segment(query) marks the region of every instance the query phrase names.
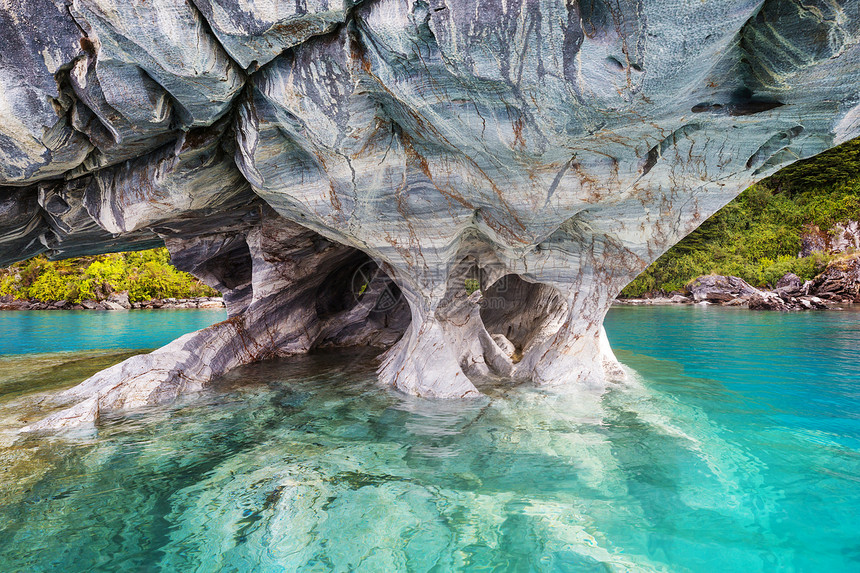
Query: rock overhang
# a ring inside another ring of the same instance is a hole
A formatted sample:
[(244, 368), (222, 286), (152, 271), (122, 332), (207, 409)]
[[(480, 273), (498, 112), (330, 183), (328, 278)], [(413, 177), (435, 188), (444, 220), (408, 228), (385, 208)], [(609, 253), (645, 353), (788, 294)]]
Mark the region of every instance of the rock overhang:
[[(261, 336), (250, 323), (265, 323), (280, 333), (260, 356), (302, 351), (338, 336), (295, 338), (284, 324), (326, 327), (305, 299), (278, 300), (285, 275), (332, 274), (359, 252), (372, 259), (401, 292), (411, 323), (390, 317), (405, 334), (387, 353), (380, 372), (383, 380), (409, 392), (434, 396), (471, 395), (473, 378), (487, 373), (541, 382), (601, 382), (614, 367), (601, 340), (601, 320), (614, 296), (647, 265), (755, 180), (796, 159), (806, 158), (860, 133), (860, 3), (791, 0), (507, 2), (423, 0), (331, 1), (252, 8), (236, 0), (40, 0), (0, 7), (4, 39), (0, 71), (0, 259), (6, 262), (46, 251), (58, 257), (167, 243), (178, 264), (225, 291), (232, 318), (242, 318), (247, 337)], [(499, 317), (480, 316), (481, 301), (498, 277), (509, 275), (522, 282), (509, 323), (535, 322), (527, 349), (501, 339)], [(366, 314), (367, 332), (354, 325), (343, 341), (391, 339)], [(478, 268), (486, 281), (477, 297), (461, 288), (464, 275)]]

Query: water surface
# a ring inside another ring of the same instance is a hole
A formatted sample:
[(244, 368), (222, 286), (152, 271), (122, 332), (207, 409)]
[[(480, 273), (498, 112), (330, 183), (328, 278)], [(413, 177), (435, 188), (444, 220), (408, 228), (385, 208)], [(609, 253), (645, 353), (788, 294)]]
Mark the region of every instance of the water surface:
[[(637, 373), (602, 396), (501, 386), (486, 397), (469, 401), (429, 401), (392, 394), (375, 385), (373, 352), (355, 351), (320, 354), (241, 368), (205, 392), (173, 404), (108, 419), (97, 432), (69, 438), (36, 437), (21, 441), (11, 430), (33, 411), (37, 392), (0, 382), (0, 571), (700, 571), (856, 571), (860, 566), (860, 391), (860, 312), (777, 314), (715, 308), (613, 308), (606, 326), (619, 358)], [(60, 387), (78, 381), (85, 371), (125, 355), (95, 350), (69, 361), (69, 355), (16, 356), (18, 372), (32, 364), (23, 386)]]
[(107, 349), (151, 349), (164, 345), (180, 335), (208, 326), (227, 317), (225, 309), (161, 309), (155, 310), (103, 311), (82, 310), (54, 311), (0, 311), (0, 355)]

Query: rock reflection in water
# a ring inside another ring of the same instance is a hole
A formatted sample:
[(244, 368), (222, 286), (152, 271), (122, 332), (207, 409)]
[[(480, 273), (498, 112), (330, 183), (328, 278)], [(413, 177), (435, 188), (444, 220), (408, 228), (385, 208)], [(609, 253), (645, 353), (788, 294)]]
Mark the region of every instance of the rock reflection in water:
[[(774, 503), (766, 498), (749, 499), (744, 487), (757, 480), (757, 461), (721, 441), (720, 430), (701, 413), (646, 390), (635, 381), (603, 396), (549, 392), (526, 387), (497, 389), (488, 396), (459, 402), (426, 400), (385, 392), (375, 383), (373, 353), (353, 352), (300, 357), (241, 368), (205, 392), (168, 407), (151, 408), (105, 421), (95, 436), (72, 438), (28, 437), (5, 447), (5, 482), (24, 484), (6, 495), (0, 514), (0, 562), (6, 570), (26, 569), (207, 571), (220, 570), (332, 570), (341, 571), (554, 570), (609, 569), (658, 570), (680, 559), (695, 568), (698, 550), (713, 537), (707, 528), (717, 523), (729, 530), (753, 531), (765, 524)], [(763, 538), (725, 549), (724, 555), (748, 563), (760, 562), (755, 546), (772, 540)], [(688, 536), (665, 526), (683, 507)], [(15, 449), (30, 454), (16, 459)]]

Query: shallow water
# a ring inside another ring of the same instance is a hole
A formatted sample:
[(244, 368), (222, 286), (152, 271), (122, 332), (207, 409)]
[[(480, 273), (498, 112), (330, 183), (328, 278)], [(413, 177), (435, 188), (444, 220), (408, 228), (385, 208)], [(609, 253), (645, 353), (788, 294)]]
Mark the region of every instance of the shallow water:
[(209, 390), (178, 403), (108, 420), (97, 432), (68, 438), (14, 438), (13, 430), (41, 392), (68, 385), (122, 355), (112, 350), (78, 355), (22, 356), (0, 359), (0, 568), (4, 571), (656, 571), (856, 571), (860, 564), (860, 312), (774, 314), (716, 308), (613, 308), (606, 325), (619, 358), (638, 373), (603, 396), (500, 387), (484, 398), (465, 402), (419, 400), (389, 393), (375, 386), (373, 353), (356, 351), (321, 354), (242, 368)]

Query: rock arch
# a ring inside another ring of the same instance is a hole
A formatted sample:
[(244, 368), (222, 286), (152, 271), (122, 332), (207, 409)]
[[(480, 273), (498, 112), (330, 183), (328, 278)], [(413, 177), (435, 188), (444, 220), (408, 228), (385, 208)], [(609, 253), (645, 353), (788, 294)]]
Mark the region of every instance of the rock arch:
[[(389, 347), (379, 368), (382, 383), (423, 396), (468, 396), (478, 392), (473, 380), (492, 372), (540, 384), (573, 384), (600, 390), (617, 369), (600, 324), (614, 296), (640, 271), (759, 177), (860, 134), (860, 3), (787, 0), (716, 0), (682, 3), (663, 0), (553, 2), (410, 0), (308, 2), (302, 11), (286, 4), (265, 8), (227, 0), (36, 0), (0, 6), (0, 246), (0, 265), (44, 252), (56, 258), (166, 243), (178, 265), (224, 291), (231, 319), (97, 375), (61, 397), (74, 408), (39, 427), (94, 419), (101, 409), (169, 399), (240, 363), (329, 345), (368, 344)], [(382, 271), (353, 306), (344, 291), (320, 283), (365, 258)], [(464, 277), (476, 267), (486, 288), (476, 295), (463, 292)], [(488, 291), (508, 305), (500, 315), (480, 306)], [(516, 297), (492, 289), (502, 276), (514, 277)], [(396, 288), (398, 303), (383, 311), (377, 303)]]

